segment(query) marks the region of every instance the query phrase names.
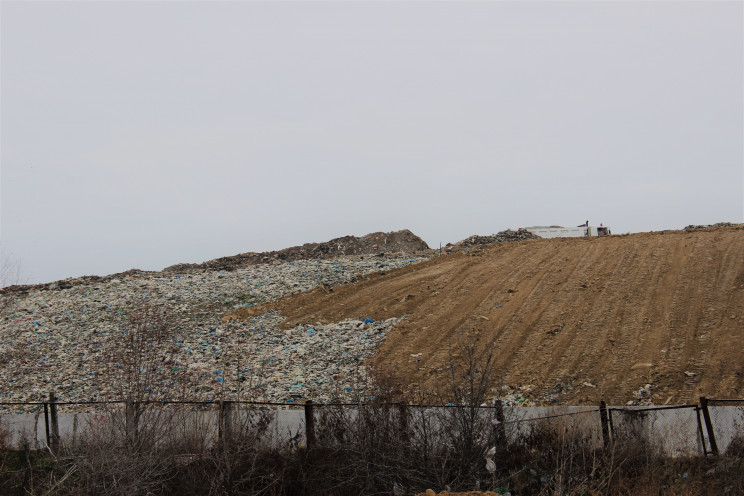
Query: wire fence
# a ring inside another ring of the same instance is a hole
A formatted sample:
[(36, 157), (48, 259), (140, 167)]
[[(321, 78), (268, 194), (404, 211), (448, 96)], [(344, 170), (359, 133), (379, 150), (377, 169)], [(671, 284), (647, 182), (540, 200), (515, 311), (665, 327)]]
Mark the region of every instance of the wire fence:
[(38, 449), (52, 448), (61, 443), (75, 443), (95, 436), (129, 440), (146, 439), (157, 442), (182, 444), (185, 450), (197, 450), (223, 442), (250, 442), (281, 450), (291, 450), (318, 444), (331, 446), (360, 441), (405, 445), (418, 444), (425, 450), (429, 446), (452, 443), (455, 438), (470, 437), (482, 445), (523, 446), (538, 445), (548, 440), (564, 443), (579, 443), (595, 449), (613, 443), (643, 442), (661, 454), (677, 457), (717, 454), (740, 456), (744, 454), (744, 400), (701, 399), (700, 405), (653, 407), (609, 407), (602, 403), (597, 407), (524, 407), (448, 405), (414, 405), (398, 403), (317, 404), (310, 401), (304, 404), (234, 401), (209, 402), (197, 401), (151, 401), (57, 402), (52, 395), (49, 402), (0, 403), (1, 409), (24, 407), (26, 414), (0, 414), (0, 440), (7, 446), (25, 445)]
[(642, 440), (659, 452), (673, 456), (694, 456), (698, 454), (705, 454), (702, 425), (699, 419), (699, 405), (660, 407), (613, 407), (608, 409), (610, 435), (615, 442), (625, 442), (629, 440)]
[(744, 399), (708, 399), (707, 402), (712, 430), (708, 436), (709, 444), (712, 444), (710, 451), (717, 454), (719, 453), (742, 457), (744, 454)]

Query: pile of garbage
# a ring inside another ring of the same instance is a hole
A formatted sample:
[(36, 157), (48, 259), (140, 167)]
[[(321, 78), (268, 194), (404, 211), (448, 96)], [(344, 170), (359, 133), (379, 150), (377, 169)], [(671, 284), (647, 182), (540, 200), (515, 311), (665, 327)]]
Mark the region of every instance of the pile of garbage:
[(180, 263), (165, 268), (162, 272), (154, 271), (145, 271), (134, 268), (124, 272), (103, 276), (92, 275), (66, 279), (49, 284), (15, 285), (0, 288), (0, 295), (6, 294), (27, 293), (32, 290), (51, 290), (68, 289), (75, 286), (97, 283), (104, 283), (132, 276), (155, 277), (171, 274), (197, 273), (204, 270), (219, 271), (231, 271), (255, 265), (304, 260), (327, 260), (350, 255), (371, 255), (380, 258), (387, 256), (402, 258), (408, 257), (412, 254), (428, 257), (433, 253), (422, 239), (409, 230), (405, 229), (400, 231), (371, 233), (361, 237), (345, 236), (321, 243), (310, 243), (277, 251), (256, 253), (250, 252), (220, 258), (200, 263)]
[[(416, 262), (409, 255), (361, 256), (257, 264), (232, 271), (201, 270), (187, 273), (131, 271), (111, 278), (79, 279), (73, 284), (38, 285), (23, 292), (4, 293), (2, 297), (11, 303), (0, 315), (0, 403), (43, 400), (54, 390), (61, 401), (100, 401), (120, 398), (128, 383), (116, 370), (127, 368), (124, 351), (130, 344), (133, 317), (144, 306), (166, 310), (168, 317), (167, 339), (154, 353), (160, 353), (152, 363), (154, 378), (160, 388), (167, 382), (173, 391), (164, 398), (209, 401), (222, 399), (290, 402), (305, 398), (315, 401), (353, 401), (364, 392), (366, 374), (363, 363), (399, 319), (378, 320), (375, 315), (349, 316), (353, 319), (328, 325), (308, 323), (284, 331), (280, 315), (264, 314), (244, 322), (222, 322), (223, 315), (232, 309), (258, 305), (290, 294), (309, 290), (322, 285), (331, 286), (346, 283), (361, 275), (403, 267)], [(417, 261), (427, 259), (417, 254)]]
[(684, 228), (685, 231), (689, 232), (726, 227), (733, 227), (735, 226), (740, 227), (744, 227), (744, 224), (736, 224), (729, 222), (719, 222), (719, 223), (708, 225), (689, 225)]
[(249, 252), (233, 256), (224, 257), (198, 264), (179, 264), (163, 269), (168, 272), (183, 272), (202, 269), (217, 270), (233, 270), (251, 265), (276, 261), (290, 261), (306, 259), (327, 259), (350, 255), (362, 255), (396, 253), (414, 253), (429, 250), (428, 246), (422, 239), (406, 229), (399, 231), (385, 233), (381, 232), (372, 233), (361, 237), (351, 236), (345, 236), (321, 243), (309, 243), (277, 251), (258, 253)]
[(456, 243), (455, 246), (460, 247), (466, 247), (494, 243), (521, 241), (535, 239), (540, 239), (540, 237), (525, 229), (513, 230), (508, 229), (489, 236), (473, 235)]
[(627, 403), (628, 406), (648, 406), (654, 404), (652, 399), (653, 389), (653, 384), (646, 384), (640, 388), (633, 393), (635, 400), (629, 400)]

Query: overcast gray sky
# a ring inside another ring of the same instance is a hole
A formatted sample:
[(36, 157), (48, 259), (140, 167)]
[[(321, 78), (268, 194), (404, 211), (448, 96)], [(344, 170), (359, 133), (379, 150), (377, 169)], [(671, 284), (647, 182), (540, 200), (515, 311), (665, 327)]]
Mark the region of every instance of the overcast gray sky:
[(271, 250), (346, 235), (409, 228), (432, 246), (528, 225), (603, 223), (617, 233), (682, 228), (686, 225), (744, 221), (743, 2), (155, 2), (1, 2), (1, 239), (5, 258), (20, 264), (22, 282), (42, 282), (88, 274), (106, 274), (131, 268), (158, 269), (179, 262), (197, 262), (242, 252)]

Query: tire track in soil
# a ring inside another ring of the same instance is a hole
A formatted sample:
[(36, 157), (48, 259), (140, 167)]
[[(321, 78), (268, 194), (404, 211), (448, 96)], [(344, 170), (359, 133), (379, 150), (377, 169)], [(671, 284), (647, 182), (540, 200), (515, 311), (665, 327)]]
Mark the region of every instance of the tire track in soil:
[[(651, 377), (655, 368), (660, 343), (664, 340), (664, 335), (661, 315), (671, 302), (671, 294), (658, 288), (667, 288), (672, 278), (669, 271), (670, 250), (666, 249), (662, 239), (658, 238), (648, 245), (636, 247), (634, 259), (639, 264), (636, 273), (636, 277), (631, 283), (638, 297), (629, 299), (622, 317), (624, 353), (620, 360), (616, 359), (611, 380), (616, 386), (612, 390), (608, 390), (608, 396), (613, 403), (624, 401), (621, 392), (635, 390), (652, 381)], [(657, 281), (650, 285), (645, 281)]]
[[(613, 390), (627, 377), (629, 370), (635, 362), (631, 357), (636, 340), (631, 331), (638, 327), (639, 311), (639, 303), (643, 300), (635, 288), (639, 288), (639, 282), (635, 275), (649, 272), (649, 259), (639, 265), (637, 254), (637, 246), (629, 245), (624, 248), (626, 252), (620, 272), (622, 279), (614, 298), (607, 298), (608, 292), (600, 292), (586, 311), (594, 317), (587, 324), (594, 339), (591, 348), (591, 363), (603, 364), (600, 375), (595, 374), (590, 378), (592, 383), (603, 388), (609, 401), (612, 401)], [(603, 334), (604, 329), (618, 329), (614, 332), (615, 338), (612, 342), (607, 332)], [(612, 353), (608, 354), (608, 348), (612, 348)]]
[[(563, 358), (569, 356), (573, 343), (570, 338), (564, 339), (565, 327), (561, 328), (561, 315), (556, 313), (567, 305), (561, 290), (557, 294), (551, 289), (551, 295), (543, 296), (549, 285), (544, 283), (552, 274), (556, 280), (558, 273), (569, 273), (550, 285), (566, 284), (575, 275), (585, 270), (585, 266), (590, 263), (587, 259), (590, 250), (588, 246), (580, 250), (561, 250), (558, 254), (559, 262), (555, 264), (557, 270), (546, 271), (536, 283), (525, 304), (520, 308), (520, 312), (528, 320), (527, 327), (534, 330), (548, 328), (548, 331), (523, 333), (523, 344), (517, 353), (515, 366), (530, 358), (539, 363), (544, 363), (548, 366), (549, 374), (536, 377), (537, 381), (547, 381), (547, 383), (556, 383), (568, 376), (568, 371), (559, 367), (558, 372), (554, 372), (554, 367), (559, 366), (564, 362)], [(529, 336), (533, 339), (532, 345), (526, 345), (525, 341)], [(549, 336), (546, 343), (545, 336)], [(530, 319), (531, 314), (535, 317)]]
[[(497, 274), (499, 269), (508, 270), (506, 274), (497, 278), (492, 277), (493, 272), (481, 271), (481, 264), (469, 265), (468, 270), (463, 272), (461, 277), (469, 282), (469, 286), (461, 291), (468, 296), (471, 301), (470, 307), (457, 306), (452, 309), (458, 313), (463, 313), (465, 317), (453, 325), (449, 324), (457, 333), (454, 344), (448, 335), (443, 335), (438, 351), (430, 358), (436, 362), (447, 363), (452, 347), (458, 345), (457, 341), (462, 338), (470, 331), (477, 331), (484, 343), (484, 348), (491, 346), (487, 343), (492, 343), (498, 353), (497, 362), (503, 367), (498, 358), (507, 355), (498, 345), (499, 339), (509, 333), (509, 323), (503, 324), (502, 308), (495, 305), (512, 305), (511, 297), (506, 299), (509, 289), (518, 288), (517, 280), (528, 279), (527, 274), (535, 271), (534, 267), (546, 261), (549, 257), (536, 261), (529, 257), (514, 258), (511, 253), (507, 253), (507, 258), (503, 259), (495, 268)], [(489, 288), (483, 296), (473, 289), (485, 286)], [(425, 345), (425, 340), (413, 344), (421, 346)], [(497, 289), (488, 283), (499, 284)], [(516, 289), (515, 296), (522, 290)], [(456, 279), (450, 282), (456, 285)], [(445, 318), (444, 325), (448, 325)]]
[[(591, 258), (580, 258), (577, 264), (567, 279), (578, 285), (583, 297), (578, 299), (572, 307), (579, 317), (571, 328), (564, 327), (563, 331), (568, 333), (570, 340), (570, 346), (560, 349), (560, 355), (554, 349), (551, 358), (551, 366), (557, 369), (555, 380), (577, 382), (578, 387), (585, 382), (597, 382), (597, 378), (589, 377), (584, 373), (584, 369), (590, 367), (595, 360), (600, 351), (604, 352), (604, 341), (597, 338), (593, 323), (594, 317), (603, 314), (603, 309), (598, 307), (597, 298), (586, 281), (594, 278), (591, 268), (595, 266), (602, 255), (600, 250), (594, 249)], [(562, 301), (560, 306), (568, 306), (570, 302)], [(557, 334), (560, 338), (561, 331)]]
[[(551, 274), (551, 270), (544, 267), (550, 264), (553, 256), (545, 255), (537, 260), (532, 257), (526, 257), (520, 266), (525, 268), (522, 273), (512, 272), (508, 277), (509, 283), (517, 288), (513, 298), (509, 298), (509, 305), (514, 306), (519, 310), (507, 315), (506, 322), (501, 325), (496, 334), (493, 346), (501, 356), (510, 358), (508, 362), (500, 362), (501, 367), (507, 372), (516, 364), (522, 363), (529, 350), (535, 348), (525, 342), (535, 335), (519, 332), (519, 324), (524, 324), (528, 327), (533, 326), (550, 304), (550, 300), (546, 298), (536, 298), (543, 293), (543, 283)], [(524, 281), (517, 285), (516, 281)]]

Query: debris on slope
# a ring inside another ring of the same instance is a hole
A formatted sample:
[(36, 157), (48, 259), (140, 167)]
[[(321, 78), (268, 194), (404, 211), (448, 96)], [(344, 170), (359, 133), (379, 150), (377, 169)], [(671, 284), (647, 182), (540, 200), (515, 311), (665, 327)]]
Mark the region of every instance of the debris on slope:
[(163, 272), (184, 272), (195, 269), (224, 270), (232, 271), (242, 267), (275, 261), (289, 261), (305, 259), (328, 259), (348, 255), (382, 254), (391, 253), (414, 253), (430, 249), (424, 241), (409, 230), (386, 233), (380, 232), (368, 234), (362, 237), (346, 236), (321, 243), (310, 243), (277, 251), (258, 253), (249, 252), (233, 256), (224, 257), (198, 264), (179, 264), (165, 268)]
[(521, 241), (535, 239), (541, 239), (540, 237), (524, 229), (514, 230), (508, 229), (489, 236), (473, 235), (456, 243), (455, 246), (460, 247), (466, 247), (493, 243)]
[(719, 222), (719, 223), (708, 225), (689, 225), (684, 228), (685, 231), (689, 232), (726, 227), (737, 227), (744, 228), (744, 224), (738, 224), (727, 222)]
[(145, 277), (152, 276), (156, 276), (160, 273), (153, 271), (145, 271), (137, 269), (131, 269), (126, 271), (105, 276), (91, 275), (64, 279), (50, 283), (46, 283), (23, 285), (13, 285), (0, 288), (0, 295), (25, 295), (34, 290), (43, 291), (49, 290), (54, 291), (67, 290), (76, 287), (110, 282), (116, 280), (120, 280), (135, 276)]
[(375, 315), (362, 315), (328, 324), (302, 322), (287, 330), (283, 318), (273, 314), (263, 314), (243, 322), (222, 323), (221, 318), (225, 311), (255, 305), (320, 286), (331, 287), (352, 281), (361, 275), (408, 266), (415, 262), (410, 256), (351, 256), (328, 260), (303, 260), (255, 265), (230, 272), (207, 270), (186, 274), (133, 272), (104, 282), (100, 280), (57, 290), (38, 287), (15, 295), (12, 305), (0, 317), (0, 401), (42, 401), (51, 389), (64, 401), (81, 401), (115, 399), (120, 395), (122, 384), (112, 372), (127, 325), (129, 316), (143, 304), (166, 308), (175, 334), (163, 354), (163, 374), (181, 366), (187, 368), (189, 377), (177, 379), (186, 397), (197, 400), (248, 399), (286, 402), (304, 398), (322, 401), (339, 399), (349, 401), (364, 393), (364, 361), (370, 357), (379, 343), (402, 318), (381, 318)]
[(32, 290), (64, 290), (79, 286), (103, 283), (131, 276), (140, 276), (157, 277), (163, 275), (177, 273), (190, 273), (206, 270), (218, 271), (222, 270), (231, 271), (254, 265), (287, 261), (327, 259), (350, 255), (374, 255), (381, 257), (391, 254), (412, 254), (428, 251), (429, 247), (422, 239), (408, 229), (388, 233), (378, 232), (359, 237), (353, 236), (346, 236), (321, 243), (309, 243), (276, 251), (258, 253), (249, 252), (232, 256), (223, 257), (198, 264), (194, 263), (181, 263), (170, 266), (160, 271), (145, 271), (134, 269), (119, 273), (103, 276), (92, 275), (66, 279), (50, 283), (27, 285), (16, 285), (0, 288), (0, 294), (24, 294)]

